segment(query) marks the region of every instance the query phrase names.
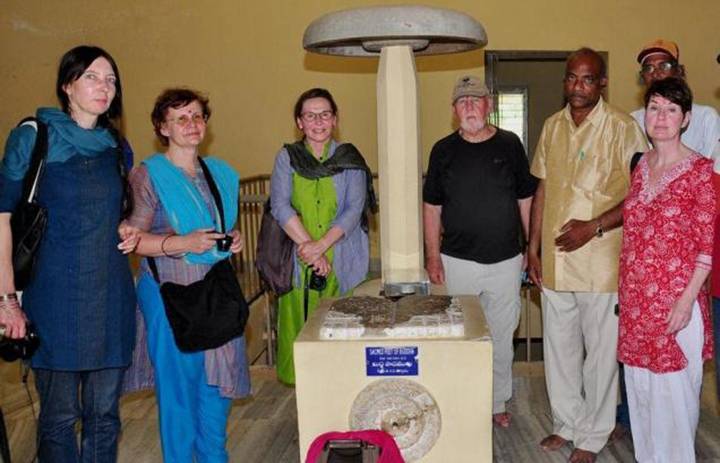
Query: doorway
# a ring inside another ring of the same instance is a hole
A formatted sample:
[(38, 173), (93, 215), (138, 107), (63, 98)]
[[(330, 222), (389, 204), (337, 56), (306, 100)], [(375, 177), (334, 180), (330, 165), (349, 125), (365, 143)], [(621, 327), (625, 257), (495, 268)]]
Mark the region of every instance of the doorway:
[[(491, 93), (497, 98), (493, 116), (495, 122), (499, 127), (516, 132), (523, 142), (530, 161), (532, 160), (536, 145), (545, 119), (563, 107), (562, 81), (565, 70), (565, 61), (570, 52), (534, 51), (485, 51), (485, 80)], [(512, 129), (521, 125), (525, 128), (522, 134)], [(519, 100), (519, 93), (523, 94), (523, 103), (521, 108)]]
[[(565, 74), (565, 62), (571, 51), (493, 51), (485, 50), (485, 81), (491, 93), (495, 98), (494, 112), (490, 117), (491, 124), (516, 133), (524, 145), (531, 164), (537, 144), (545, 120), (563, 107), (564, 102), (562, 82)], [(533, 362), (543, 361), (542, 342), (542, 324), (540, 304), (540, 293), (534, 286), (524, 285), (521, 291), (522, 299), (521, 317), (514, 339), (516, 369), (522, 366), (532, 368)]]
[[(565, 62), (571, 51), (507, 51), (485, 50), (485, 81), (490, 91), (497, 99), (492, 118), (493, 123), (504, 129), (514, 131), (523, 142), (531, 163), (545, 119), (562, 108), (564, 104), (562, 82), (565, 71)], [(608, 63), (608, 52), (599, 51), (606, 63)]]

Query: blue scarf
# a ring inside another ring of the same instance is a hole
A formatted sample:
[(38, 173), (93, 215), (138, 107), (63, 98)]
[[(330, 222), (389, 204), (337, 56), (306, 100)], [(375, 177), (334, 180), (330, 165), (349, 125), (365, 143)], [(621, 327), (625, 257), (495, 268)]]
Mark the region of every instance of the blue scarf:
[[(141, 162), (146, 166), (155, 191), (163, 207), (172, 228), (177, 234), (184, 235), (202, 228), (214, 228), (219, 231), (219, 214), (215, 206), (213, 216), (208, 209), (202, 195), (195, 185), (188, 179), (181, 169), (172, 164), (163, 154), (157, 153)], [(238, 209), (239, 176), (227, 163), (219, 159), (210, 157), (204, 159), (219, 191), (224, 211), (226, 233), (235, 225)], [(189, 253), (185, 256), (186, 262), (193, 264), (212, 264), (229, 256), (231, 252), (219, 252), (215, 247), (201, 254)]]
[[(96, 127), (92, 129), (85, 129), (81, 127), (67, 114), (57, 108), (38, 108), (36, 117), (48, 125), (48, 146), (47, 163), (54, 163), (64, 162), (77, 154), (88, 157), (94, 157), (107, 153), (109, 149), (116, 147), (117, 143), (109, 131), (101, 127)], [(13, 181), (21, 181), (24, 177), (30, 162), (30, 154), (35, 143), (36, 131), (28, 125), (13, 129), (8, 138), (4, 157), (0, 171), (5, 177)]]
[(85, 129), (81, 127), (67, 114), (57, 108), (39, 108), (37, 112), (37, 118), (47, 123), (49, 127), (49, 146), (55, 148), (49, 157), (48, 162), (59, 160), (63, 161), (76, 154), (92, 157), (104, 153), (110, 148), (117, 146), (117, 142), (107, 129), (99, 127), (91, 129)]

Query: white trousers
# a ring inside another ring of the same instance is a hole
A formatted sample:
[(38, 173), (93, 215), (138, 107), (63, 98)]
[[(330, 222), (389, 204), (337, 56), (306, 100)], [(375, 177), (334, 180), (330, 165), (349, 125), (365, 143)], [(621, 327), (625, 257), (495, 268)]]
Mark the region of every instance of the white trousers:
[(575, 447), (597, 453), (603, 448), (615, 425), (616, 407), (618, 399), (617, 337), (618, 319), (614, 312), (618, 293), (558, 292), (545, 288), (542, 293), (544, 362), (547, 389), (553, 418), (553, 433), (573, 442)]
[(493, 349), (493, 414), (505, 412), (506, 403), (512, 396), (513, 334), (519, 323), (521, 300), (520, 296), (522, 255), (517, 256), (494, 264), (482, 264), (472, 261), (441, 255), (446, 278), (446, 284), (449, 295), (478, 295), (482, 307), (491, 332)]
[(695, 302), (691, 320), (687, 326), (677, 334), (676, 339), (688, 361), (687, 367), (680, 371), (661, 374), (654, 373), (646, 369), (625, 365), (625, 378), (636, 460), (641, 463), (651, 462), (656, 463), (695, 463), (695, 438), (699, 417), (699, 407), (703, 368), (702, 356), (703, 338), (703, 325), (699, 305)]

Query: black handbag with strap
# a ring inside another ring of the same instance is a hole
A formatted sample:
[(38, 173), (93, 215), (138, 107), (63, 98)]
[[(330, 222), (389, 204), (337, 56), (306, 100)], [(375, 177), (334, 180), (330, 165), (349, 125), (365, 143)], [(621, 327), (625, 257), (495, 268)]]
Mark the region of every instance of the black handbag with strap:
[[(270, 199), (265, 205), (258, 236), (256, 252), (256, 268), (265, 286), (279, 296), (293, 290), (293, 278), (294, 262), (293, 257), (294, 243), (271, 214)], [(354, 145), (347, 143), (338, 145), (332, 157), (321, 163), (310, 153), (302, 140), (291, 144), (285, 144), (284, 147), (288, 154), (291, 166), (296, 173), (305, 178), (314, 179), (333, 176), (347, 169), (355, 169), (364, 171), (366, 179), (366, 200), (361, 218), (361, 228), (367, 232), (369, 225), (369, 214), (377, 212), (377, 203), (373, 187), (372, 174), (360, 152)]]
[(633, 173), (644, 153), (642, 152), (637, 152), (635, 153), (634, 153), (631, 159), (630, 166), (630, 170), (631, 174)]
[(26, 288), (32, 277), (36, 255), (46, 229), (48, 218), (47, 209), (37, 203), (39, 184), (47, 157), (48, 145), (47, 126), (36, 118), (30, 117), (21, 121), (18, 125), (35, 125), (37, 132), (36, 139), (32, 153), (29, 167), (23, 182), (23, 192), (21, 201), (13, 212), (10, 221), (12, 233), (12, 261), (14, 276), (14, 282), (16, 290), (22, 290)]
[(270, 198), (265, 205), (258, 236), (255, 264), (262, 281), (266, 287), (278, 296), (288, 293), (293, 288), (292, 279), (294, 262), (293, 255), (294, 243), (271, 214)]
[[(165, 312), (172, 330), (176, 344), (181, 351), (192, 352), (216, 348), (243, 334), (249, 314), (249, 308), (237, 279), (235, 271), (229, 259), (224, 259), (214, 264), (202, 280), (186, 285), (169, 282), (161, 283), (154, 257), (147, 257), (148, 263), (154, 278), (160, 285), (160, 291), (165, 307)], [(222, 232), (225, 233), (224, 211), (218, 189), (204, 160), (198, 159), (219, 212)]]

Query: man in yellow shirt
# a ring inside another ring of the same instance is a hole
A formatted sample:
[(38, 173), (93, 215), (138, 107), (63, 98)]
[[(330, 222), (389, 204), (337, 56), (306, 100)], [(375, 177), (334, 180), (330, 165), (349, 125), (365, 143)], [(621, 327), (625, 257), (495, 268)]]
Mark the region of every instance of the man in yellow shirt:
[(618, 260), (621, 244), (622, 203), (630, 183), (630, 160), (635, 152), (647, 150), (644, 134), (631, 117), (604, 102), (602, 92), (607, 84), (606, 65), (598, 52), (582, 47), (567, 58), (564, 82), (565, 107), (545, 121), (530, 172), (540, 179), (532, 207), (528, 265), (530, 278), (542, 291), (543, 322), (546, 383), (553, 416), (553, 432), (539, 444), (546, 450), (557, 450), (572, 441), (575, 447), (569, 461), (573, 463), (593, 463), (614, 427), (617, 392), (617, 317), (613, 311), (617, 301)]

